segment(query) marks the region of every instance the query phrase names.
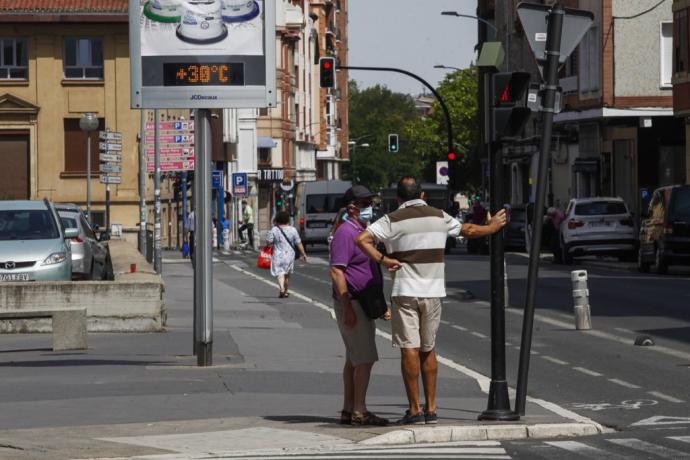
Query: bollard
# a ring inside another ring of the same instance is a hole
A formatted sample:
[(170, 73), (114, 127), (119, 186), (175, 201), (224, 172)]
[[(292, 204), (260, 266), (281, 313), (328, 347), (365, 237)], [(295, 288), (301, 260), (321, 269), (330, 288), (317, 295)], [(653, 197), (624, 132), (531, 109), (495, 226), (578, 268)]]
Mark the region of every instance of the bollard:
[(591, 313), (589, 301), (589, 292), (587, 286), (588, 275), (586, 270), (575, 270), (571, 272), (572, 290), (574, 305), (574, 312), (576, 328), (578, 330), (587, 330), (591, 329)]

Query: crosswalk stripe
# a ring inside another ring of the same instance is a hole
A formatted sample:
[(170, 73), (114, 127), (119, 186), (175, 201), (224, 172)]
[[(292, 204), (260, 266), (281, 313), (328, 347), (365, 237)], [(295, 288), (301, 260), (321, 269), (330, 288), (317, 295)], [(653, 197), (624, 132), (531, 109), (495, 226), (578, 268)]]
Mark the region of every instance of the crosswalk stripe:
[(673, 437), (668, 437), (668, 439), (672, 439), (678, 441), (686, 443), (690, 443), (690, 436), (671, 436)]
[(580, 455), (586, 458), (597, 459), (605, 458), (610, 459), (627, 459), (628, 457), (621, 456), (601, 449), (596, 448), (580, 442), (574, 441), (552, 441), (544, 443)]
[(618, 439), (607, 439), (608, 442), (621, 446), (666, 458), (673, 459), (682, 458), (688, 454), (674, 449), (654, 444), (633, 438), (620, 438)]

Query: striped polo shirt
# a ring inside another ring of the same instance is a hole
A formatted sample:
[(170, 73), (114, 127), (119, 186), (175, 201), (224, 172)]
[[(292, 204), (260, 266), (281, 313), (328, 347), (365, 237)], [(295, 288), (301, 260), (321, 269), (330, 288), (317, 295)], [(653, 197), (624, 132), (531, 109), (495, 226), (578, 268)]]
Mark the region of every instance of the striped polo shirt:
[(461, 223), (443, 211), (427, 205), (422, 199), (416, 199), (405, 202), (396, 210), (373, 223), (367, 229), (377, 240), (384, 243), (389, 257), (402, 261), (402, 267), (395, 273), (391, 296), (403, 296), (429, 298), (434, 297), (445, 297), (444, 253), (447, 236), (456, 237), (460, 235)]

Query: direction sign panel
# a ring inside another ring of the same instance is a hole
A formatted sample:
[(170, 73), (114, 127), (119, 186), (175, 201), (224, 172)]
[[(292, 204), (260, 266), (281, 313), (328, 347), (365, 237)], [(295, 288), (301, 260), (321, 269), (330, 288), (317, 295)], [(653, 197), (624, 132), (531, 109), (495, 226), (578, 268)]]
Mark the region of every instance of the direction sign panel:
[(104, 142), (100, 142), (99, 145), (99, 150), (102, 151), (108, 151), (117, 152), (122, 151), (122, 144), (120, 143)]
[(121, 166), (117, 164), (109, 163), (101, 163), (100, 166), (100, 171), (106, 173), (121, 173)]
[(122, 180), (121, 176), (117, 176), (102, 174), (99, 179), (100, 183), (105, 184), (121, 184)]
[(129, 0), (129, 29), (131, 84), (131, 105), (133, 109), (233, 108), (276, 107), (276, 37), (276, 1), (218, 0), (211, 1), (183, 0), (150, 1), (146, 0)]
[(122, 135), (120, 132), (108, 131), (99, 131), (99, 139), (103, 141), (117, 141), (121, 142), (122, 140)]
[(232, 173), (232, 196), (248, 196), (248, 180), (247, 173)]
[(101, 162), (113, 162), (117, 163), (121, 162), (121, 158), (122, 158), (121, 154), (100, 153), (99, 158)]

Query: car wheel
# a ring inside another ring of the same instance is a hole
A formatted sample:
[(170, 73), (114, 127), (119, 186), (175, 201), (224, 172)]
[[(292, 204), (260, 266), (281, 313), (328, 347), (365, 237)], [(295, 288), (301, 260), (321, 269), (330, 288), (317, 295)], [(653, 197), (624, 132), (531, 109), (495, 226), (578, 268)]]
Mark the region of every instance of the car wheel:
[(655, 251), (655, 262), (656, 272), (659, 274), (666, 274), (668, 271), (668, 263), (661, 253), (658, 246)]
[(644, 261), (641, 248), (638, 250), (637, 259), (637, 267), (639, 272), (644, 273), (648, 273), (650, 270), (650, 263)]
[(91, 261), (91, 265), (89, 274), (87, 280), (93, 281), (91, 280), (96, 280), (96, 263), (95, 259), (92, 259)]
[(573, 262), (573, 258), (564, 242), (562, 242), (561, 245), (561, 255), (562, 253), (561, 259), (562, 263), (566, 265), (571, 265)]

